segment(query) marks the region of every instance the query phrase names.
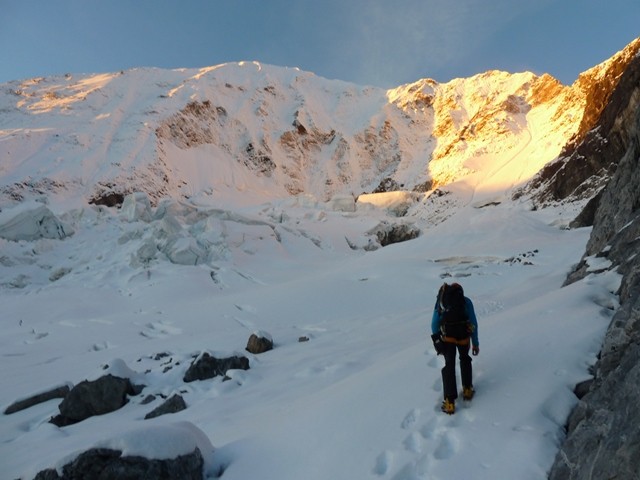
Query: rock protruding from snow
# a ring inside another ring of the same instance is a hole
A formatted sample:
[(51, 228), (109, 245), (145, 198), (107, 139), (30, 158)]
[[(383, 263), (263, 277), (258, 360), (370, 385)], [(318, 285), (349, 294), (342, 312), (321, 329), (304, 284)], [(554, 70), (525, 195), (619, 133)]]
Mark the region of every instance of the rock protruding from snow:
[(71, 461), (57, 468), (49, 468), (38, 473), (34, 480), (93, 479), (111, 480), (136, 479), (172, 480), (176, 479), (195, 480), (202, 480), (214, 449), (206, 435), (191, 423), (179, 422), (173, 424), (140, 428), (102, 442), (83, 452)]
[(385, 246), (410, 240), (417, 238), (420, 234), (420, 229), (412, 225), (404, 223), (396, 224), (385, 222), (381, 222), (377, 227), (370, 232), (376, 236), (381, 246)]
[(606, 335), (600, 359), (596, 367), (595, 379), (591, 384), (588, 392), (580, 401), (569, 418), (567, 437), (556, 458), (549, 476), (549, 480), (580, 480), (590, 478), (640, 478), (639, 456), (640, 448), (640, 403), (638, 399), (640, 394), (640, 319), (636, 313), (640, 308), (640, 296), (636, 293), (617, 312)]
[(119, 409), (127, 403), (127, 394), (135, 394), (134, 389), (129, 379), (121, 378), (109, 374), (92, 381), (84, 381), (75, 386), (66, 396), (59, 406), (60, 415), (53, 418), (50, 422), (60, 427), (75, 424), (92, 416), (109, 413)]
[(249, 352), (255, 354), (260, 354), (272, 350), (274, 345), (271, 335), (265, 332), (254, 332), (250, 337), (247, 344), (246, 349)]
[(29, 408), (33, 406), (53, 399), (64, 398), (70, 391), (70, 387), (67, 385), (62, 385), (34, 395), (24, 399), (14, 402), (5, 409), (4, 414), (10, 414)]
[[(566, 440), (557, 455), (549, 476), (551, 480), (574, 480), (604, 478), (640, 478), (640, 428), (640, 402), (640, 316), (640, 256), (638, 256), (640, 228), (638, 205), (640, 198), (640, 105), (639, 97), (640, 57), (636, 56), (622, 76), (609, 104), (604, 110), (600, 123), (606, 127), (607, 141), (602, 143), (602, 152), (593, 152), (593, 158), (607, 154), (605, 159), (617, 162), (615, 172), (601, 194), (599, 204), (595, 210), (593, 228), (583, 260), (567, 282), (575, 281), (593, 273), (593, 263), (598, 262), (623, 275), (619, 290), (621, 305), (611, 321), (594, 372), (594, 378), (569, 418)], [(585, 142), (576, 149), (580, 151), (589, 140), (588, 134)]]
[(0, 212), (0, 237), (12, 241), (33, 241), (41, 238), (56, 239), (63, 239), (73, 234), (74, 230), (55, 216), (46, 206), (36, 202), (29, 202), (13, 208), (5, 210)]
[(201, 452), (197, 449), (190, 454), (180, 456), (174, 459), (159, 460), (140, 457), (124, 456), (121, 451), (108, 449), (97, 448), (88, 450), (79, 455), (75, 460), (63, 466), (63, 474), (59, 475), (56, 469), (43, 470), (37, 474), (34, 480), (98, 479), (107, 480), (140, 479), (169, 480), (179, 479), (190, 480), (202, 480), (204, 477), (202, 472), (203, 460)]
[(144, 416), (145, 421), (147, 419), (155, 418), (162, 415), (176, 413), (180, 411), (185, 410), (187, 406), (182, 396), (177, 394), (175, 394), (168, 399), (159, 406)]
[(217, 376), (225, 376), (228, 370), (234, 369), (249, 370), (249, 359), (243, 356), (235, 356), (219, 359), (211, 355), (207, 352), (205, 352), (194, 360), (186, 372), (183, 379), (186, 382), (191, 382), (197, 380), (204, 380), (213, 378)]
[[(516, 196), (530, 191), (536, 203), (543, 206), (550, 203), (562, 201), (576, 201), (593, 198), (606, 184), (614, 173), (628, 146), (632, 144), (629, 126), (633, 124), (633, 116), (639, 101), (638, 97), (640, 72), (640, 60), (636, 55), (640, 50), (640, 39), (637, 39), (610, 60), (580, 75), (574, 88), (582, 92), (587, 101), (579, 132), (570, 140), (557, 160), (546, 165)], [(593, 224), (593, 213), (580, 217), (580, 226), (589, 226)], [(595, 210), (593, 205), (589, 205), (590, 210)], [(619, 214), (611, 217), (620, 218)]]

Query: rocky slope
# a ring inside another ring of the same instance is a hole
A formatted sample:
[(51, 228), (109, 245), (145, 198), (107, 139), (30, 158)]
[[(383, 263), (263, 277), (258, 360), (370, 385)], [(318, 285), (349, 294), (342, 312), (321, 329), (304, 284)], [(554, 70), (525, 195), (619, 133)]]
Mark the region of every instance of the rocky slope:
[(640, 59), (637, 40), (633, 52), (627, 50), (628, 62), (596, 123), (568, 158), (556, 163), (557, 171), (538, 192), (538, 199), (568, 200), (602, 189), (578, 218), (577, 225), (593, 223), (593, 229), (583, 260), (569, 278), (569, 283), (599, 270), (615, 270), (623, 276), (619, 292), (621, 305), (610, 324), (594, 373), (594, 379), (578, 387), (577, 392), (581, 400), (569, 419), (567, 436), (550, 473), (551, 480), (564, 479), (638, 478), (640, 474), (640, 408), (638, 400), (640, 377), (640, 262), (638, 254), (640, 231), (638, 208), (640, 204), (640, 179), (638, 172), (640, 157)]
[[(623, 131), (631, 124), (629, 117), (631, 111), (624, 111), (629, 103), (627, 96), (633, 85), (633, 76), (625, 72), (631, 67), (640, 49), (640, 39), (636, 39), (624, 49), (607, 61), (580, 75), (572, 87), (569, 95), (570, 101), (584, 102), (583, 115), (578, 129), (563, 149), (559, 158), (544, 167), (528, 186), (518, 194), (526, 192), (532, 195), (537, 206), (543, 206), (551, 202), (592, 198), (607, 184), (626, 148), (627, 132)], [(590, 226), (595, 206), (594, 202), (581, 218), (580, 223)], [(617, 88), (619, 83), (625, 83)]]

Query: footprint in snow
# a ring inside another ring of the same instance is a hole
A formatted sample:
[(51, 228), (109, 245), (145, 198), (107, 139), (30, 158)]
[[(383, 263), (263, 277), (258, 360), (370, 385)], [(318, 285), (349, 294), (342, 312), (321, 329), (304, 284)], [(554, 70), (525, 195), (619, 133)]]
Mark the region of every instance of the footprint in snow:
[[(392, 480), (405, 480), (434, 479), (432, 468), (437, 462), (450, 460), (460, 451), (461, 445), (460, 432), (456, 429), (464, 423), (473, 422), (474, 418), (469, 413), (466, 408), (458, 410), (454, 416), (447, 416), (441, 413), (438, 403), (435, 414), (430, 414), (421, 422), (425, 412), (419, 408), (414, 408), (407, 413), (399, 426), (409, 434), (404, 438), (401, 448), (396, 450), (386, 450), (378, 455), (372, 472), (379, 476), (391, 474), (395, 463), (400, 457), (408, 461), (392, 476)], [(434, 382), (434, 389), (441, 389), (441, 381)]]
[[(432, 386), (432, 390), (436, 392), (441, 392), (443, 387), (441, 378), (437, 378), (433, 383)], [(436, 411), (440, 411), (440, 407), (438, 404), (436, 407)]]
[(468, 420), (465, 415), (459, 415), (458, 411), (453, 417), (444, 416), (439, 412), (427, 418), (426, 422), (405, 438), (403, 445), (406, 452), (414, 453), (416, 456), (399, 471), (393, 480), (433, 479), (431, 468), (437, 462), (450, 460), (460, 451), (461, 441), (456, 428), (463, 422)]
[(419, 418), (421, 413), (420, 409), (416, 408), (414, 408), (406, 415), (402, 422), (401, 427), (401, 428), (406, 430), (410, 428), (416, 423)]
[(376, 460), (376, 464), (374, 468), (374, 473), (381, 476), (387, 474), (392, 467), (393, 463), (393, 459), (394, 457), (392, 452), (387, 450), (378, 455)]
[(142, 336), (153, 339), (156, 338), (163, 338), (172, 335), (177, 335), (182, 333), (181, 329), (173, 326), (168, 322), (161, 321), (159, 322), (151, 322), (146, 324), (144, 329), (140, 333)]
[(422, 453), (423, 449), (423, 438), (420, 433), (416, 432), (412, 432), (409, 436), (406, 437), (403, 443), (404, 446), (407, 451), (418, 454)]
[(429, 421), (420, 428), (420, 433), (424, 439), (428, 440), (432, 440), (437, 437), (439, 422), (437, 417), (433, 416), (434, 417), (430, 417)]
[(430, 456), (427, 454), (420, 457), (416, 460), (405, 465), (396, 475), (392, 477), (392, 480), (435, 480), (435, 478), (430, 471)]
[(440, 460), (445, 460), (450, 458), (454, 456), (457, 452), (459, 450), (460, 444), (459, 440), (456, 434), (455, 434), (450, 431), (445, 431), (440, 437), (436, 448), (433, 453), (435, 459)]

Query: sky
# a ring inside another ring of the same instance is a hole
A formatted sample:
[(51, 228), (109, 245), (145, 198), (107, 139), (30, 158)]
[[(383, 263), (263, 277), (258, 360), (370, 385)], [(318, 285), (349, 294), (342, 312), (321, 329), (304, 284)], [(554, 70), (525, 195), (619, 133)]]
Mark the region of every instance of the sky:
[(179, 0), (0, 0), (0, 83), (41, 76), (110, 72), (139, 67), (195, 68), (240, 61), (257, 61), (268, 64), (299, 68), (326, 78), (389, 88), (429, 77), (442, 82), (495, 69), (517, 72), (528, 70), (539, 74), (549, 73), (567, 85), (572, 83), (580, 73), (608, 58), (640, 35), (640, 3), (636, 0), (468, 0)]

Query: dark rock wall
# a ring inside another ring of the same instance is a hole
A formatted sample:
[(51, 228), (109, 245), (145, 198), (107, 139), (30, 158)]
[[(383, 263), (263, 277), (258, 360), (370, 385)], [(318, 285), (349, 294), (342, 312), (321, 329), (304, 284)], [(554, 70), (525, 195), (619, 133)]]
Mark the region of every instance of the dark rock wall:
[[(570, 416), (567, 428), (567, 437), (558, 454), (549, 475), (550, 480), (638, 479), (640, 475), (640, 257), (640, 146), (640, 57), (636, 56), (622, 76), (618, 85), (597, 124), (598, 129), (587, 134), (585, 142), (577, 148), (588, 160), (600, 161), (603, 169), (614, 172), (600, 196), (593, 214), (593, 228), (585, 256), (605, 256), (623, 277), (619, 292), (621, 304), (608, 329), (590, 387)], [(573, 281), (586, 276), (585, 260), (567, 281)], [(589, 138), (598, 140), (599, 148), (588, 145)], [(609, 163), (615, 163), (615, 168), (608, 168)]]

